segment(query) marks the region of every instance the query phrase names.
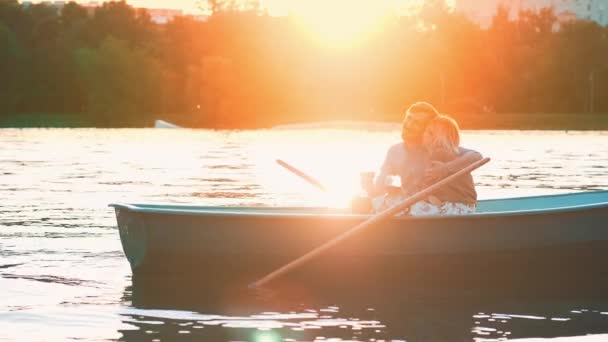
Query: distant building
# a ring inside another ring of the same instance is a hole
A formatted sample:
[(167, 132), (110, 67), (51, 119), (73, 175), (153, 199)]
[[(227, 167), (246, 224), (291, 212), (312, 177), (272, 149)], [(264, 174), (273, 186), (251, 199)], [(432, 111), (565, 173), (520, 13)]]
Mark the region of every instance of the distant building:
[(504, 3), (507, 1), (493, 0), (454, 0), (454, 7), (455, 11), (463, 14), (474, 22), (480, 25), (484, 29), (489, 27), (496, 12), (499, 5), (503, 4), (511, 8), (511, 18), (514, 12), (512, 6), (508, 3)]
[[(42, 1), (41, 4), (48, 6), (54, 7), (58, 9), (59, 10), (64, 7), (66, 2), (64, 1)], [(32, 4), (32, 2), (30, 1), (25, 1), (20, 4), (25, 7), (30, 7)]]
[(577, 18), (577, 16), (575, 12), (568, 10), (567, 10), (558, 14), (557, 17), (559, 23), (565, 23), (575, 21)]
[(209, 19), (209, 15), (194, 15), (192, 14), (187, 16), (197, 21), (199, 21), (203, 22), (208, 20)]
[(510, 15), (512, 19), (516, 19), (520, 10), (538, 10), (542, 8), (553, 7), (559, 23), (577, 19), (594, 21), (603, 26), (608, 25), (608, 1), (604, 0), (455, 0), (455, 10), (463, 14), (478, 24), (483, 28), (488, 28), (491, 24), (494, 16), (499, 5), (502, 5), (510, 9)]
[[(70, 1), (42, 1), (38, 3), (48, 6), (54, 7), (57, 11), (61, 11), (61, 9)], [(95, 8), (99, 6), (99, 2), (90, 1), (92, 2), (81, 4), (80, 5), (87, 9), (90, 15), (93, 12)], [(31, 7), (34, 3), (35, 2), (29, 1), (21, 1), (21, 6), (25, 8)]]
[(168, 9), (146, 8), (140, 8), (145, 10), (150, 15), (152, 22), (159, 24), (166, 24), (172, 21), (175, 17), (186, 16), (193, 19), (197, 21), (206, 21), (209, 16), (205, 15), (201, 15), (185, 14), (183, 10), (175, 9)]
[(152, 22), (159, 24), (166, 24), (171, 21), (176, 17), (183, 15), (183, 11), (176, 9), (167, 9), (147, 8), (143, 8), (150, 16)]

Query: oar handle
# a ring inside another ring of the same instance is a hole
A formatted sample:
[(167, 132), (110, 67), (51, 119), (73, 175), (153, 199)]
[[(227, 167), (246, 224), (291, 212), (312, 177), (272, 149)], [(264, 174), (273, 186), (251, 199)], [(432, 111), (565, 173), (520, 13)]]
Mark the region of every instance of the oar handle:
[(322, 191), (326, 192), (327, 190), (321, 183), (312, 177), (308, 175), (302, 171), (287, 163), (277, 158), (276, 162), (283, 167), (295, 174), (299, 176), (308, 182)]
[(457, 178), (474, 170), (489, 162), (491, 158), (484, 158), (443, 179), (411, 196), (392, 207), (387, 209), (352, 228), (295, 260), (270, 273), (264, 277), (251, 284), (250, 287), (259, 287), (301, 265), (342, 241), (352, 235), (386, 218), (390, 217), (417, 202), (425, 198), (443, 186), (453, 181)]

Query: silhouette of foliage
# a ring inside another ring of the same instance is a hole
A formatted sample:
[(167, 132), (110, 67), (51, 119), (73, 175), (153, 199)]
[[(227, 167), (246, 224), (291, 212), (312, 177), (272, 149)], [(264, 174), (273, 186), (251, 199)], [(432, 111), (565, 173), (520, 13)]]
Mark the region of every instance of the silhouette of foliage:
[(271, 16), (255, 1), (209, 0), (200, 3), (210, 16), (203, 22), (191, 16), (178, 16), (166, 24), (155, 24), (146, 10), (134, 8), (123, 1), (107, 2), (92, 11), (71, 1), (60, 9), (46, 4), (21, 5), (15, 0), (0, 0), (0, 124), (22, 115), (45, 112), (50, 117), (69, 113), (81, 123), (92, 126), (147, 126), (157, 117), (196, 127), (262, 127), (291, 122), (342, 119), (383, 120), (398, 121), (409, 103), (418, 100), (432, 101), (443, 111), (453, 113), (459, 118), (483, 116), (488, 123), (508, 113), (570, 113), (573, 121), (577, 121), (576, 113), (608, 113), (608, 28), (582, 19), (563, 23), (551, 8), (521, 11), (512, 17), (510, 8), (499, 6), (490, 26), (486, 30), (450, 8), (441, 0), (428, 0), (418, 14), (390, 14), (383, 18), (381, 27), (352, 44), (340, 47), (329, 46), (305, 33), (296, 15)]

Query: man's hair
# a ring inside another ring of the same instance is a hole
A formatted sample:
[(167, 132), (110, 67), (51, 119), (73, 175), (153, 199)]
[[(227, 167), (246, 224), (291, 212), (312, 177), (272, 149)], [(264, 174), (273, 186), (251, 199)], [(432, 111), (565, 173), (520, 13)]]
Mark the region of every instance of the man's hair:
[(427, 102), (420, 101), (413, 104), (408, 108), (404, 117), (402, 125), (402, 138), (405, 142), (406, 138), (406, 129), (405, 124), (409, 114), (425, 113), (428, 117), (426, 119), (427, 123), (436, 118), (440, 115), (440, 114), (434, 106)]
[(425, 113), (429, 114), (434, 118), (439, 116), (440, 114), (439, 112), (434, 106), (427, 102), (421, 101), (420, 101), (413, 104), (408, 108), (406, 112), (406, 116), (410, 113)]

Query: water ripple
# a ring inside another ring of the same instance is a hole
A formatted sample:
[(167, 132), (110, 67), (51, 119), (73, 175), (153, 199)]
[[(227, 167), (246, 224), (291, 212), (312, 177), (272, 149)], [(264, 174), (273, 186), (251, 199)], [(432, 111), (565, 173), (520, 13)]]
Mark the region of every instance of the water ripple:
[(70, 278), (66, 278), (52, 275), (21, 275), (1, 273), (0, 274), (1, 277), (9, 279), (19, 279), (36, 281), (40, 282), (49, 283), (59, 284), (71, 286), (82, 286), (95, 287), (101, 283), (93, 281)]

